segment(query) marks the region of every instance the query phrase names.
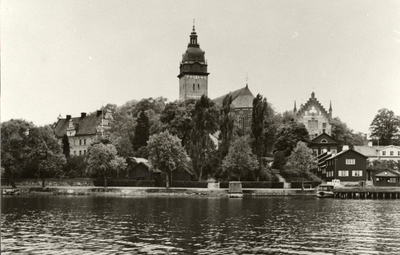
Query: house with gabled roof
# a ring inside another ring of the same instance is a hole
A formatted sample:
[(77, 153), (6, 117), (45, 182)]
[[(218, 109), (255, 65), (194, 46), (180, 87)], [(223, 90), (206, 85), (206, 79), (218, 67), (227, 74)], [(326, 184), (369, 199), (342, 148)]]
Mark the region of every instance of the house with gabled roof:
[(336, 140), (326, 133), (324, 131), (323, 133), (319, 135), (313, 139), (312, 140), (310, 144), (310, 147), (313, 151), (314, 155), (319, 155), (325, 152), (331, 152), (332, 154), (336, 154), (342, 150), (342, 145), (337, 142)]
[(330, 182), (335, 179), (340, 180), (340, 183), (345, 183), (356, 184), (360, 181), (366, 181), (367, 179), (366, 173), (367, 159), (368, 157), (353, 149), (355, 148), (350, 148), (350, 149), (342, 151), (330, 157), (325, 160), (326, 164), (326, 177), (325, 181)]
[(385, 186), (400, 187), (400, 173), (399, 171), (387, 169), (388, 170), (382, 170), (375, 173), (374, 174), (373, 178), (374, 186)]
[(99, 110), (97, 112), (89, 114), (83, 112), (80, 117), (71, 117), (71, 115), (66, 115), (66, 118), (59, 117), (54, 129), (55, 136), (56, 136), (60, 145), (62, 146), (64, 135), (67, 136), (70, 148), (70, 156), (76, 156), (85, 155), (89, 146), (93, 142), (96, 137), (102, 135), (103, 131), (109, 128), (109, 123), (113, 118), (110, 110), (105, 111)]
[(239, 89), (214, 99), (213, 102), (222, 108), (224, 98), (228, 95), (232, 96), (231, 110), (235, 115), (235, 125), (243, 130), (248, 130), (251, 128), (252, 112), (254, 96), (248, 87), (248, 83), (244, 88)]

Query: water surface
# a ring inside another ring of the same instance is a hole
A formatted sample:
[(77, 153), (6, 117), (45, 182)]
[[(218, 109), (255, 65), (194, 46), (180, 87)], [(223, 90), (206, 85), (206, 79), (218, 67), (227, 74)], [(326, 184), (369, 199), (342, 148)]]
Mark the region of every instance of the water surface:
[(400, 254), (400, 204), (398, 200), (360, 200), (320, 199), (313, 197), (245, 197), (241, 199), (230, 199), (223, 197), (117, 197), (82, 196), (22, 195), (20, 196), (1, 196), (1, 254), (198, 254)]

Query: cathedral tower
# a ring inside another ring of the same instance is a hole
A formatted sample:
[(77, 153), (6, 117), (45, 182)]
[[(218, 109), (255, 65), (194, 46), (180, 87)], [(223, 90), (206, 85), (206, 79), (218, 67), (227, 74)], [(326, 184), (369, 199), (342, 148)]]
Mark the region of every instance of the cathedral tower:
[(208, 80), (207, 63), (205, 59), (205, 52), (201, 50), (197, 41), (197, 35), (195, 31), (195, 27), (193, 24), (193, 29), (190, 36), (190, 41), (188, 45), (186, 52), (182, 55), (182, 61), (180, 64), (180, 74), (178, 75), (179, 81), (179, 100), (184, 101), (188, 99), (199, 99), (203, 94), (208, 96)]

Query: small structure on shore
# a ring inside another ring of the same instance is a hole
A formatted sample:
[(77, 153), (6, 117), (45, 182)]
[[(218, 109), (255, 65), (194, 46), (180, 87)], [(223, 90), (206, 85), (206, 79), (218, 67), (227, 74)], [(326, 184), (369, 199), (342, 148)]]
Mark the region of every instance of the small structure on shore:
[(235, 181), (233, 182), (229, 182), (229, 190), (228, 197), (231, 198), (241, 198), (243, 197), (242, 184), (241, 182)]

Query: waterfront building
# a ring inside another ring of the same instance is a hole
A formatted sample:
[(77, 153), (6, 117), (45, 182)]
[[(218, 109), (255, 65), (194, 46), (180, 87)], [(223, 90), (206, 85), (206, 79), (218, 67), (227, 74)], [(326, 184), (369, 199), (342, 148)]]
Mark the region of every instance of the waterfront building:
[(390, 145), (382, 147), (381, 146), (378, 150), (378, 159), (381, 160), (393, 160), (399, 162), (400, 162), (400, 146)]
[(253, 101), (255, 97), (254, 96), (248, 87), (248, 83), (244, 88), (239, 89), (224, 95), (213, 100), (219, 107), (222, 107), (224, 98), (229, 94), (232, 98), (232, 102), (230, 106), (231, 108), (231, 112), (233, 112), (235, 117), (235, 126), (239, 128), (244, 131), (247, 131), (251, 129), (252, 113)]
[(54, 128), (55, 135), (57, 138), (60, 145), (62, 146), (62, 143), (64, 135), (67, 135), (70, 148), (70, 155), (75, 156), (86, 155), (88, 148), (92, 142), (96, 137), (101, 135), (105, 130), (110, 128), (110, 122), (113, 118), (110, 110), (103, 112), (101, 109), (96, 112), (91, 114), (87, 114), (83, 112), (80, 117), (71, 117), (71, 115), (66, 115), (66, 118), (59, 117), (57, 122)]
[(190, 36), (190, 41), (187, 48), (186, 52), (183, 54), (181, 63), (180, 64), (180, 72), (178, 76), (179, 80), (179, 101), (185, 101), (188, 99), (199, 99), (203, 95), (208, 96), (208, 81), (207, 62), (205, 58), (205, 52), (201, 50), (200, 46), (197, 40), (197, 34), (195, 30), (195, 26), (193, 24), (193, 29)]
[(359, 181), (366, 181), (367, 179), (366, 173), (367, 159), (368, 157), (360, 153), (352, 148), (342, 151), (325, 159), (326, 165), (326, 177), (325, 181), (329, 182), (335, 179), (340, 180), (340, 183), (349, 184), (358, 184)]
[(382, 170), (375, 173), (374, 172), (373, 179), (374, 186), (384, 186), (399, 187), (400, 185), (400, 173), (399, 171), (391, 170), (387, 169), (389, 170)]
[(324, 133), (331, 135), (332, 127), (330, 123), (332, 118), (332, 104), (330, 104), (329, 111), (326, 111), (322, 104), (315, 98), (315, 94), (316, 93), (312, 92), (311, 97), (303, 106), (303, 103), (297, 111), (296, 102), (295, 100), (293, 112), (295, 116), (295, 120), (299, 122), (304, 124), (309, 133), (311, 139), (313, 139), (320, 135)]

